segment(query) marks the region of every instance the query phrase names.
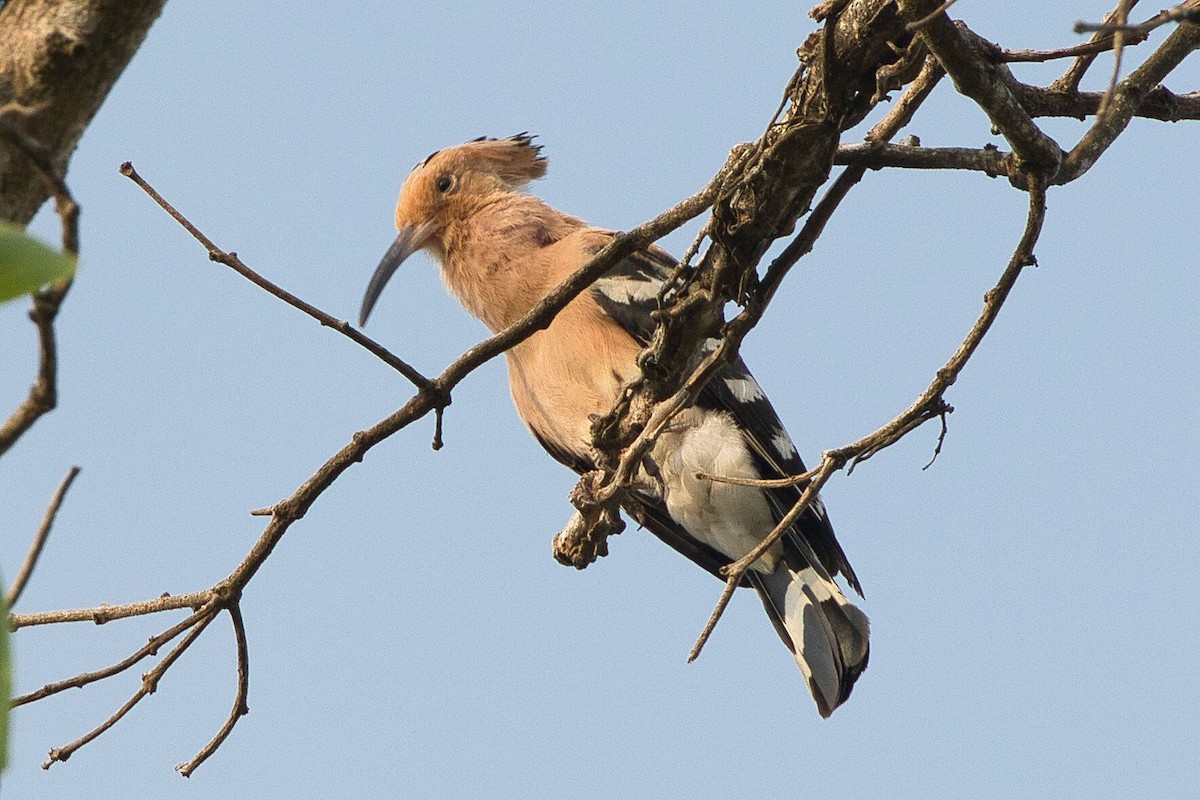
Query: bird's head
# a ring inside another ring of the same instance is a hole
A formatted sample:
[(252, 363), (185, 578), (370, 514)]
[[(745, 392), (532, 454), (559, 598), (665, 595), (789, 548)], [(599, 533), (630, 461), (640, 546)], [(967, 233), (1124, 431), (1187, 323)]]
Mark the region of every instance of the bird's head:
[(372, 276), (362, 303), (359, 324), (363, 325), (384, 287), (403, 261), (419, 249), (430, 247), (439, 256), (444, 254), (444, 236), (449, 227), (466, 219), (498, 196), (516, 191), (529, 182), (545, 175), (547, 163), (528, 133), (502, 139), (482, 138), (436, 152), (415, 167), (403, 184), (396, 208), (397, 236)]

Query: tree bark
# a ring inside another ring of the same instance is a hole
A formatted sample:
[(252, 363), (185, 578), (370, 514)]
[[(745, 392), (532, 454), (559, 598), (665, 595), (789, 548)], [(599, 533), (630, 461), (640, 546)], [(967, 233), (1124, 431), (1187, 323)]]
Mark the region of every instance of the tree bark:
[[(9, 0), (0, 7), (0, 108), (24, 111), (23, 130), (49, 149), (54, 164), (63, 173), (78, 141), (162, 10), (166, 0)], [(0, 136), (0, 218), (22, 225), (27, 224), (49, 195), (49, 190), (27, 157)]]

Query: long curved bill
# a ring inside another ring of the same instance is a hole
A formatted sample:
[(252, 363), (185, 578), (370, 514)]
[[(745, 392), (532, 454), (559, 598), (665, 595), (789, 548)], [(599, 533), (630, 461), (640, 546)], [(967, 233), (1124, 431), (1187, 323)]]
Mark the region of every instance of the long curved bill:
[(399, 230), (398, 234), (379, 264), (370, 280), (362, 302), (359, 319), (360, 328), (364, 326), (371, 311), (387, 283), (403, 262), (412, 254), (423, 247), (429, 235), (430, 229), (425, 225), (407, 225)]

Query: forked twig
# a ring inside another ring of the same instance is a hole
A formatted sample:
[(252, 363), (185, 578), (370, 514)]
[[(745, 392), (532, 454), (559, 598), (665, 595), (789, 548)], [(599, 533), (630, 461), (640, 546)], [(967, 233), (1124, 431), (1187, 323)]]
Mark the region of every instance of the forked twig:
[(994, 287), (986, 293), (982, 312), (952, 357), (936, 374), (930, 386), (903, 412), (884, 426), (854, 442), (835, 450), (826, 451), (800, 498), (764, 540), (744, 556), (721, 570), (726, 574), (726, 584), (708, 620), (689, 655), (689, 662), (698, 657), (746, 572), (782, 537), (837, 470), (862, 461), (894, 443), (926, 421), (943, 415), (946, 408), (942, 395), (954, 382), (992, 325), (1022, 270), (1035, 262), (1033, 250), (1041, 231), (1045, 215), (1046, 180), (1041, 175), (1029, 175), (1029, 207), (1025, 229), (1011, 259)]
[(199, 637), (215, 617), (217, 610), (210, 608), (207, 612), (200, 614), (192, 627), (180, 642), (172, 648), (164, 658), (148, 672), (143, 675), (141, 686), (120, 708), (100, 724), (78, 739), (64, 746), (52, 749), (47, 760), (42, 765), (42, 769), (48, 769), (53, 763), (66, 761), (78, 750), (108, 730), (119, 721), (142, 700), (155, 692), (159, 681), (162, 677), (178, 659)]

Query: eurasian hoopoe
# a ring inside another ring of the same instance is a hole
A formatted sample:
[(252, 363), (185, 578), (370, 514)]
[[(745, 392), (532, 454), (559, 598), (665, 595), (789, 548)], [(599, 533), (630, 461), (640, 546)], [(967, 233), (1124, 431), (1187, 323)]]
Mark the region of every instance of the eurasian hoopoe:
[[(397, 237), (369, 282), (359, 318), (362, 326), (389, 278), (406, 258), (423, 248), (440, 263), (443, 280), (468, 311), (496, 332), (522, 318), (538, 301), (609, 242), (616, 235), (555, 210), (520, 188), (546, 173), (546, 162), (527, 134), (501, 139), (483, 138), (436, 152), (417, 165), (402, 186), (396, 211)], [(640, 487), (626, 511), (661, 539), (714, 575), (759, 543), (800, 497), (797, 488), (760, 489), (707, 480), (697, 473), (746, 478), (766, 478), (803, 473), (805, 466), (761, 388), (740, 360), (719, 371), (693, 406), (681, 412), (652, 448), (646, 471), (657, 479)], [(611, 410), (624, 384), (638, 375), (637, 357), (654, 331), (659, 291), (677, 262), (659, 247), (650, 247), (629, 256), (565, 307), (548, 326), (506, 352), (511, 391), (519, 415), (545, 449), (556, 459), (580, 473), (590, 470), (590, 420)], [(845, 701), (868, 660), (868, 620), (831, 578), (839, 573), (861, 594), (860, 586), (818, 499), (780, 541), (754, 564), (745, 582), (756, 589), (777, 632), (794, 655), (823, 717)], [(815, 553), (817, 563), (809, 563), (804, 552)]]

